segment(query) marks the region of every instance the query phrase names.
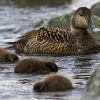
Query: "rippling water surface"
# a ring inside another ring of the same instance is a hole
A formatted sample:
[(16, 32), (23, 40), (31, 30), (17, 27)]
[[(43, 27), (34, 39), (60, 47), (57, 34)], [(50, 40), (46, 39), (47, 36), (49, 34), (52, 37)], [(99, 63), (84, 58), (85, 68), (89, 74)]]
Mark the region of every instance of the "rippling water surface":
[[(74, 100), (80, 100), (82, 97), (85, 91), (84, 88), (86, 85), (87, 81), (91, 74), (95, 70), (96, 66), (100, 63), (100, 54), (92, 54), (94, 55), (76, 56), (61, 57), (41, 56), (34, 56), (34, 58), (40, 59), (51, 60), (55, 62), (59, 67), (59, 71), (58, 73), (70, 78), (75, 88), (71, 91), (57, 93), (35, 93), (33, 90), (33, 86), (35, 82), (43, 77), (43, 75), (34, 75), (34, 76), (31, 74), (25, 75), (27, 74), (15, 74), (14, 72), (14, 68), (15, 64), (0, 64), (0, 99), (5, 100)], [(5, 43), (8, 41), (15, 41), (17, 38), (18, 37), (22, 35), (26, 32), (32, 30), (36, 22), (42, 19), (46, 18), (48, 19), (54, 16), (72, 12), (72, 11), (78, 7), (86, 4), (86, 6), (90, 7), (90, 6), (99, 1), (100, 0), (73, 0), (73, 1), (70, 5), (57, 7), (56, 9), (56, 7), (50, 8), (52, 7), (43, 6), (36, 8), (28, 7), (22, 8), (24, 7), (9, 6), (11, 5), (0, 6), (0, 47), (6, 47), (9, 45)], [(19, 55), (20, 59), (26, 58), (28, 56), (23, 55)], [(4, 0), (5, 2), (8, 0)], [(1, 0), (0, 2), (0, 4), (2, 0)]]

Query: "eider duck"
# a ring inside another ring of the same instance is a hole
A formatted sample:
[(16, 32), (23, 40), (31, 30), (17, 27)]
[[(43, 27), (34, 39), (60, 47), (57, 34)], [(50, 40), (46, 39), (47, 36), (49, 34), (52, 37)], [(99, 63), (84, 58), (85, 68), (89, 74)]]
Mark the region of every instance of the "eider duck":
[(57, 66), (54, 62), (44, 61), (39, 60), (30, 58), (31, 59), (25, 59), (17, 62), (17, 63), (14, 70), (15, 73), (28, 74), (46, 74), (52, 72), (57, 72), (58, 71), (58, 67)]
[(33, 88), (34, 91), (39, 92), (53, 92), (66, 91), (72, 89), (73, 89), (73, 87), (71, 81), (65, 77), (57, 74), (52, 74), (48, 75), (44, 78), (39, 81), (40, 82), (35, 83), (34, 87)]
[(19, 60), (18, 56), (16, 54), (12, 53), (7, 50), (3, 48), (0, 48), (0, 63), (13, 63)]
[(74, 13), (71, 18), (71, 24), (69, 28), (41, 28), (38, 30), (34, 30), (30, 32), (25, 34), (24, 36), (20, 37), (17, 41), (13, 43), (13, 45), (17, 51), (20, 51), (30, 55), (37, 54), (42, 54), (59, 55), (57, 56), (63, 55), (67, 56), (68, 55), (87, 54), (92, 53), (96, 53), (100, 51), (100, 45), (97, 44), (96, 41), (92, 35), (93, 23), (91, 10), (86, 7), (79, 7)]

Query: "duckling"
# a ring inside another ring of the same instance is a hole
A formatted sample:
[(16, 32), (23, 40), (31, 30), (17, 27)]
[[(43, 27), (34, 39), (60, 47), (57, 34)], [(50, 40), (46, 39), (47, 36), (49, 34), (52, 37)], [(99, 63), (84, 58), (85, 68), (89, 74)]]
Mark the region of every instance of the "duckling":
[(3, 48), (0, 48), (0, 63), (13, 63), (19, 60), (18, 56), (16, 54), (12, 53), (7, 50)]
[(55, 74), (51, 74), (49, 75), (48, 75), (44, 78), (38, 82), (36, 83), (35, 84), (33, 88), (34, 91), (39, 92), (55, 92), (62, 91), (66, 91), (70, 89), (74, 89), (73, 88), (71, 81), (67, 78), (63, 76)]
[[(77, 9), (72, 16), (70, 21), (71, 23), (70, 27), (68, 28), (41, 28), (38, 30), (34, 30), (28, 33), (27, 33), (21, 38), (17, 41), (13, 43), (16, 50), (18, 50), (24, 52), (24, 53), (33, 55), (34, 54), (42, 54), (59, 55), (57, 56), (64, 55), (69, 55), (86, 54), (98, 52), (100, 51), (100, 48), (96, 41), (92, 35), (93, 30), (93, 23), (91, 10), (86, 7), (81, 7)], [(92, 49), (94, 50), (91, 50)]]
[(17, 63), (14, 70), (16, 74), (17, 73), (30, 74), (43, 74), (53, 72), (57, 72), (58, 70), (58, 69), (57, 65), (53, 62), (46, 61), (42, 61), (35, 59), (31, 59), (33, 58), (29, 59), (25, 59), (18, 62)]

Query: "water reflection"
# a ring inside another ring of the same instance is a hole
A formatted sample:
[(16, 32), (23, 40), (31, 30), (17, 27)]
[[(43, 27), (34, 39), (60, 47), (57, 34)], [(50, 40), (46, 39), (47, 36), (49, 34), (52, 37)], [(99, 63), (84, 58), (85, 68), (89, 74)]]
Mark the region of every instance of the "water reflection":
[(74, 78), (79, 79), (88, 79), (91, 75), (94, 70), (94, 65), (93, 67), (94, 63), (94, 61), (93, 57), (94, 59), (93, 55), (84, 55), (76, 57), (75, 61), (75, 65), (74, 63), (75, 67), (73, 68), (74, 76), (75, 74)]
[(73, 71), (75, 76), (73, 76), (77, 79), (88, 79), (88, 76), (89, 78), (93, 70), (92, 64), (93, 65), (92, 59), (93, 61), (93, 57), (91, 55), (85, 56), (87, 55), (84, 56), (80, 56), (76, 57), (75, 61), (75, 65), (74, 63), (75, 67), (74, 66)]

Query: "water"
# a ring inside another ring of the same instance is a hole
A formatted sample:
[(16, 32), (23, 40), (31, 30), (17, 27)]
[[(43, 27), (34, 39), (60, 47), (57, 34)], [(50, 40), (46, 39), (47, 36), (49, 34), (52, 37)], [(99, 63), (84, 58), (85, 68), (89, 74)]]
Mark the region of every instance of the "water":
[[(90, 76), (94, 71), (96, 67), (100, 62), (100, 53), (96, 54), (81, 56), (56, 57), (46, 56), (34, 56), (34, 58), (40, 59), (51, 60), (55, 62), (59, 67), (59, 69), (58, 73), (67, 77), (69, 77), (72, 82), (74, 86), (74, 90), (65, 92), (55, 93), (36, 93), (33, 91), (33, 87), (34, 83), (43, 77), (43, 75), (37, 75), (33, 76), (32, 74), (25, 75), (27, 74), (15, 74), (14, 72), (14, 68), (15, 64), (0, 64), (0, 99), (5, 100), (74, 100), (80, 100), (85, 92), (84, 88), (85, 88), (87, 82)], [(48, 19), (54, 16), (61, 15), (66, 13), (70, 13), (77, 8), (83, 5), (90, 7), (95, 3), (99, 1), (100, 0), (73, 0), (73, 1), (70, 5), (66, 5), (57, 7), (52, 7), (43, 6), (35, 8), (29, 7), (18, 7), (14, 5), (12, 6), (6, 4), (6, 6), (0, 6), (0, 47), (5, 47), (9, 46), (5, 43), (8, 41), (14, 41), (20, 36), (33, 29), (34, 26), (36, 22), (42, 19), (46, 18)], [(19, 55), (20, 59), (27, 58), (27, 56), (23, 55)], [(3, 1), (3, 0), (0, 1), (0, 2)], [(7, 0), (4, 1), (7, 2)]]

